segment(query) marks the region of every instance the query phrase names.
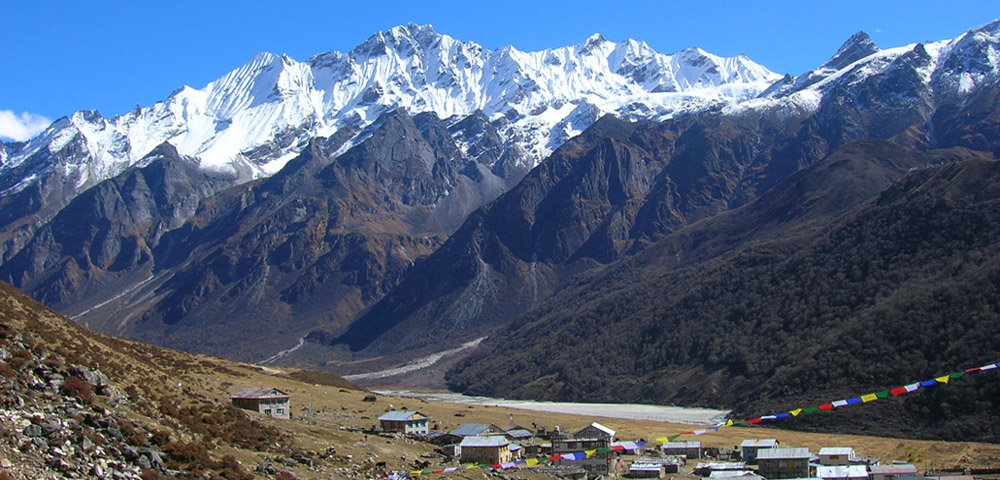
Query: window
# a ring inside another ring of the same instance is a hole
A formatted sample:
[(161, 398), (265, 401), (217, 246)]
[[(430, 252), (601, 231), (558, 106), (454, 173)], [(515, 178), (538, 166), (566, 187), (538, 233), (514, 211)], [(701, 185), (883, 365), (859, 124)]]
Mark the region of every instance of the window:
[(282, 408), (277, 408), (276, 410), (276, 414), (281, 415), (284, 413), (284, 409)]
[(263, 413), (269, 415), (271, 414), (271, 409), (267, 408), (269, 409), (265, 409)]

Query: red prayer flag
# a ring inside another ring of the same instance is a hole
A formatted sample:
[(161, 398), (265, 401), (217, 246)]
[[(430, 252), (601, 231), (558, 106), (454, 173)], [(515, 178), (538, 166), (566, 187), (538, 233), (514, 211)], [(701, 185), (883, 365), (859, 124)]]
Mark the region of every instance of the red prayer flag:
[(562, 459), (562, 456), (560, 455), (556, 455), (549, 457), (549, 460), (552, 461), (557, 461)]
[(902, 395), (903, 394), (907, 393), (907, 390), (903, 387), (898, 387), (890, 390), (890, 393), (894, 396)]
[(747, 423), (752, 424), (760, 423), (763, 420), (760, 418), (755, 418), (753, 419), (747, 420)]
[(817, 407), (821, 410), (831, 410), (834, 408), (832, 404), (831, 403), (827, 403), (827, 404), (820, 405)]
[(981, 368), (979, 367), (974, 367), (965, 370), (966, 373), (971, 373), (976, 372), (981, 370)]

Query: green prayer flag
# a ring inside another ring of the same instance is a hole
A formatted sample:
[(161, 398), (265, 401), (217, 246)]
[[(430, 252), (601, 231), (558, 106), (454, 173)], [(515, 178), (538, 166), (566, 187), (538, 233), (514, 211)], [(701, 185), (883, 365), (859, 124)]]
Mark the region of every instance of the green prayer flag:
[(609, 453), (613, 450), (612, 449), (607, 447), (597, 448), (597, 453)]
[(890, 393), (888, 390), (886, 390), (884, 391), (876, 392), (876, 396), (881, 399), (889, 398), (888, 397)]
[(818, 412), (819, 410), (819, 408), (815, 406), (812, 407), (804, 408), (803, 413), (811, 413)]
[(950, 374), (950, 378), (955, 379), (963, 377), (965, 374), (965, 372), (958, 372)]

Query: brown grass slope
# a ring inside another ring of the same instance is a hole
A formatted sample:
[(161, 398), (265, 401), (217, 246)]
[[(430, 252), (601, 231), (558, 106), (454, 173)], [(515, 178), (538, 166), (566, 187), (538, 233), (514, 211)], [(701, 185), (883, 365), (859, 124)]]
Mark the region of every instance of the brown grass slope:
[[(344, 479), (379, 478), (391, 472), (415, 469), (418, 461), (431, 461), (430, 468), (444, 468), (443, 461), (425, 457), (435, 447), (408, 439), (365, 435), (357, 429), (371, 426), (380, 414), (390, 408), (417, 410), (431, 417), (438, 430), (450, 430), (464, 422), (505, 423), (511, 413), (519, 424), (576, 429), (595, 419), (571, 415), (430, 402), (379, 396), (375, 402), (362, 401), (367, 393), (352, 389), (337, 378), (313, 372), (290, 372), (276, 376), (260, 368), (138, 344), (100, 335), (72, 324), (5, 284), (0, 284), (0, 350), (3, 391), (0, 407), (0, 478), (19, 480), (41, 478), (96, 478), (86, 460), (96, 463), (93, 448), (82, 454), (83, 435), (106, 451), (104, 473), (119, 472), (126, 478), (265, 478)], [(915, 462), (920, 469), (984, 468), (1000, 462), (1000, 447), (982, 444), (933, 442), (739, 428), (734, 427), (700, 437), (708, 446), (727, 447), (743, 439), (759, 436), (778, 437), (784, 444), (818, 449), (830, 445), (853, 445), (862, 455)], [(271, 385), (290, 393), (297, 420), (283, 421), (227, 409), (227, 396), (245, 386)], [(106, 389), (75, 381), (55, 395), (34, 384), (35, 371), (66, 371), (99, 368), (112, 383)], [(9, 422), (13, 418), (26, 418), (33, 429), (54, 416), (64, 427), (44, 439), (73, 447), (76, 452), (53, 463), (45, 459), (52, 454), (26, 446), (34, 441), (22, 432), (29, 426)], [(690, 425), (601, 418), (602, 423), (618, 431), (622, 439), (652, 438), (691, 429)], [(142, 470), (121, 455), (129, 449), (162, 452), (165, 469)], [(494, 478), (483, 470), (448, 475), (452, 478)], [(525, 469), (513, 473), (520, 478), (546, 478)], [(106, 437), (105, 422), (121, 433), (121, 438)], [(308, 421), (302, 421), (307, 407), (313, 407)]]
[[(85, 329), (43, 307), (9, 285), (0, 282), (0, 370), (4, 393), (0, 401), (0, 456), (13, 463), (13, 473), (4, 478), (36, 478), (40, 475), (73, 476), (98, 476), (98, 472), (118, 472), (128, 477), (159, 478), (163, 477), (249, 479), (254, 466), (283, 458), (306, 459), (321, 471), (324, 463), (328, 473), (344, 463), (344, 456), (334, 456), (328, 450), (310, 451), (317, 445), (299, 440), (303, 426), (294, 421), (281, 422), (230, 407), (228, 395), (248, 386), (273, 385), (291, 392), (306, 386), (362, 395), (357, 386), (322, 372), (292, 371), (276, 376), (252, 367), (118, 339)], [(165, 463), (149, 468), (130, 452), (148, 451), (155, 452)], [(44, 436), (31, 434), (24, 422), (39, 426), (60, 425), (54, 432), (46, 430)], [(61, 455), (51, 456), (54, 448), (60, 448)], [(278, 464), (282, 469), (293, 471), (288, 465)]]

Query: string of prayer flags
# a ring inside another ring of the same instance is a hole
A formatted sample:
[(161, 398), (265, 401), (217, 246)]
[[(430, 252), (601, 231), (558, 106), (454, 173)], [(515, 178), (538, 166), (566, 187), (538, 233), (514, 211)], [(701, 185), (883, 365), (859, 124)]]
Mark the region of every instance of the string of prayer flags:
[(967, 374), (991, 370), (1000, 368), (1000, 362), (968, 369), (922, 381), (872, 393), (866, 394), (809, 407), (795, 409), (785, 412), (744, 420), (736, 420), (729, 419), (723, 423), (709, 429), (683, 432), (677, 435), (656, 438), (657, 442), (664, 443), (672, 442), (683, 435), (702, 435), (711, 430), (718, 431), (719, 428), (725, 427), (754, 425), (766, 421), (770, 421), (828, 410), (838, 409), (844, 407), (872, 402), (878, 400), (914, 392), (919, 389), (941, 384), (948, 384), (951, 380), (961, 378)]

